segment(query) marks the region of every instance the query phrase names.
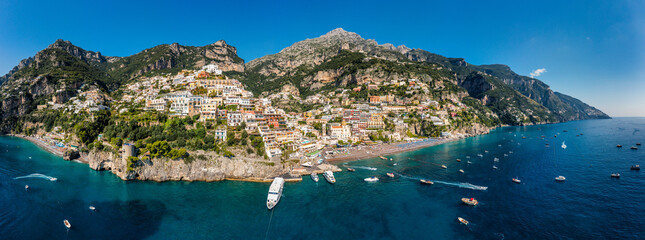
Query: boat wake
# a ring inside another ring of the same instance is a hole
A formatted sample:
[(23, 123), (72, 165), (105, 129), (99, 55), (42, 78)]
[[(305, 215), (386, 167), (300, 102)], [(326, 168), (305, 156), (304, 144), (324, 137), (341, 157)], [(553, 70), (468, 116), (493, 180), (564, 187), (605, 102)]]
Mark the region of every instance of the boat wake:
[[(488, 189), (488, 187), (484, 186), (480, 186), (469, 183), (465, 183), (449, 182), (436, 180), (426, 179), (431, 181), (435, 183), (438, 183), (446, 185), (455, 186), (462, 188), (465, 188), (475, 190), (479, 190), (484, 191)], [(422, 178), (407, 176), (402, 174), (396, 173), (397, 174), (404, 178), (416, 180), (421, 180)]]
[(50, 181), (57, 181), (57, 178), (53, 177), (38, 173), (33, 173), (35, 174), (30, 174), (25, 176), (15, 177), (14, 179), (32, 178), (39, 178), (46, 179)]
[(354, 166), (346, 165), (344, 166), (349, 167), (357, 169), (363, 169), (372, 171), (376, 171), (377, 169), (378, 168), (363, 166)]

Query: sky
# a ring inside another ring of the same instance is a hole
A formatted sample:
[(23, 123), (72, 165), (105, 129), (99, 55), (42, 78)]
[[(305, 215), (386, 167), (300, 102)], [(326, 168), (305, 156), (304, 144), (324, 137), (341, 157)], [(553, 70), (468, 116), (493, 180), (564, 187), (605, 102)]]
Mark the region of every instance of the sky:
[(507, 64), (518, 74), (536, 77), (548, 84), (553, 90), (573, 96), (615, 117), (628, 116), (645, 116), (645, 1), (550, 1), (395, 1), (181, 1), (97, 1), (1, 0), (0, 5), (0, 76), (6, 73), (22, 59), (32, 56), (58, 39), (65, 39), (86, 50), (98, 51), (107, 56), (128, 56), (160, 44), (178, 43), (183, 45), (202, 46), (222, 39), (238, 49), (238, 55), (246, 61), (277, 52), (300, 40), (317, 37), (339, 27), (377, 42), (418, 48), (449, 57), (460, 57), (472, 64)]

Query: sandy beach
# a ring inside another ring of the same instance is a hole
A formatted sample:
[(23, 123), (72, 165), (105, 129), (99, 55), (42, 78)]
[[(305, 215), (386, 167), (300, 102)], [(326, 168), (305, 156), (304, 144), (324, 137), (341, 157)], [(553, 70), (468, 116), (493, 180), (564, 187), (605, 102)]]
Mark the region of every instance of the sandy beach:
[[(52, 144), (51, 144), (40, 138), (15, 134), (16, 135), (10, 135), (13, 136), (18, 137), (29, 141), (35, 144), (41, 148), (57, 156), (62, 157), (63, 157), (65, 149), (65, 148), (58, 147)], [(74, 161), (78, 161), (84, 163), (88, 163), (82, 156), (79, 158), (74, 160)]]
[(412, 142), (390, 143), (376, 144), (372, 145), (343, 148), (326, 148), (322, 150), (325, 152), (333, 150), (334, 154), (330, 156), (328, 155), (326, 160), (331, 163), (332, 162), (351, 161), (355, 160), (371, 158), (405, 152), (411, 151), (441, 144), (457, 140), (459, 138), (428, 138), (426, 139)]

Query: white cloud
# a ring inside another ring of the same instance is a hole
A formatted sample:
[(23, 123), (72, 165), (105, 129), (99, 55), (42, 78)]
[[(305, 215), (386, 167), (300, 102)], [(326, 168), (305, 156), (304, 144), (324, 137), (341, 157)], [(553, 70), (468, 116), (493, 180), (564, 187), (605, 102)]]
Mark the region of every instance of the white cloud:
[(546, 72), (548, 71), (544, 68), (539, 68), (541, 69), (538, 69), (530, 73), (530, 76), (533, 78), (537, 77), (541, 75)]

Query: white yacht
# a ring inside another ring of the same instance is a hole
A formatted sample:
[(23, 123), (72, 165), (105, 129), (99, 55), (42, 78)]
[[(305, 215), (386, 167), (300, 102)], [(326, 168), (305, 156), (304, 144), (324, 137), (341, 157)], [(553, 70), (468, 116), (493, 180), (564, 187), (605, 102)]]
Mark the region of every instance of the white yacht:
[(275, 207), (279, 201), (282, 193), (285, 180), (281, 177), (276, 177), (273, 181), (269, 189), (267, 200), (267, 207), (269, 210)]
[(319, 180), (318, 174), (314, 172), (312, 172), (311, 175), (311, 177), (314, 182), (318, 182)]
[(559, 176), (555, 178), (556, 181), (560, 181), (561, 182), (566, 180), (567, 179), (563, 176)]
[(332, 171), (327, 170), (327, 171), (324, 172), (323, 175), (328, 182), (332, 184), (336, 182), (336, 180), (334, 176)]
[(366, 178), (363, 180), (366, 182), (376, 182), (380, 180), (376, 177), (374, 176), (373, 176), (372, 177)]

